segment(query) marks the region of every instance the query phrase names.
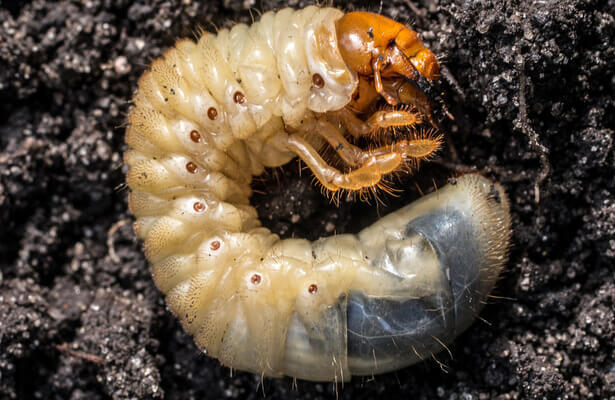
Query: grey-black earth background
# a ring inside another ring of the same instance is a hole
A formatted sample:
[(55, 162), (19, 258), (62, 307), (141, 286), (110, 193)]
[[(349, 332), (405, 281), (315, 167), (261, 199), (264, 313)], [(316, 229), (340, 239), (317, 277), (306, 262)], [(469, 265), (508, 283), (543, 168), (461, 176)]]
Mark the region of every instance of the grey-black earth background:
[[(381, 196), (385, 205), (343, 201), (339, 209), (322, 196), (309, 173), (293, 162), (256, 180), (254, 202), (265, 225), (284, 237), (315, 238), (335, 232), (356, 232), (379, 216), (421, 196), (417, 187), (427, 192), (468, 167), (503, 183), (511, 198), (514, 233), (510, 259), (492, 298), (475, 324), (450, 346), (451, 356), (447, 352), (401, 371), (342, 384), (298, 382), (296, 389), (291, 379), (265, 380), (263, 388), (257, 375), (230, 371), (202, 354), (166, 308), (150, 277), (149, 268), (129, 222), (122, 159), (125, 119), (139, 75), (178, 38), (192, 35), (199, 25), (210, 31), (237, 21), (250, 23), (254, 10), (309, 6), (309, 1), (245, 0), (203, 1), (88, 0), (51, 2), (38, 0), (25, 2), (1, 1), (0, 16), (0, 399), (108, 399), (150, 398), (191, 399), (220, 398), (325, 399), (409, 398), (414, 399), (615, 399), (615, 175), (613, 134), (615, 126), (615, 0), (535, 0), (335, 2), (342, 9), (379, 11), (420, 31), (427, 46), (440, 56), (461, 90), (445, 82), (446, 99), (457, 120), (443, 124), (448, 144), (435, 162), (423, 164), (418, 174), (399, 178), (399, 197)], [(545, 178), (541, 158), (546, 156), (552, 169)], [(111, 227), (111, 234), (115, 258), (107, 244)]]

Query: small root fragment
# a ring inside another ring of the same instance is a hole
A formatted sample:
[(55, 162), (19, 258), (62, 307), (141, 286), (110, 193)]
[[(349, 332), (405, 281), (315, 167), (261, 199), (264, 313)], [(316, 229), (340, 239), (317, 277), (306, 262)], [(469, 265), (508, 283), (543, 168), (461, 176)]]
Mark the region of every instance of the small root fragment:
[(517, 121), (521, 130), (528, 138), (530, 147), (538, 154), (541, 165), (541, 169), (538, 173), (534, 183), (535, 199), (536, 204), (540, 201), (540, 192), (539, 185), (544, 181), (551, 171), (551, 166), (548, 158), (549, 150), (546, 146), (541, 143), (539, 134), (532, 128), (531, 123), (528, 116), (527, 109), (526, 92), (527, 78), (524, 72), (525, 63), (523, 62), (521, 66), (519, 97), (519, 111)]
[(115, 264), (119, 264), (121, 261), (117, 255), (115, 251), (114, 240), (114, 236), (117, 231), (122, 227), (131, 221), (128, 219), (122, 219), (113, 224), (107, 233), (107, 240), (108, 254), (110, 258)]
[(102, 357), (69, 348), (67, 343), (63, 343), (55, 346), (58, 351), (64, 352), (68, 354), (73, 357), (83, 359), (90, 362), (101, 365), (104, 364), (104, 360)]

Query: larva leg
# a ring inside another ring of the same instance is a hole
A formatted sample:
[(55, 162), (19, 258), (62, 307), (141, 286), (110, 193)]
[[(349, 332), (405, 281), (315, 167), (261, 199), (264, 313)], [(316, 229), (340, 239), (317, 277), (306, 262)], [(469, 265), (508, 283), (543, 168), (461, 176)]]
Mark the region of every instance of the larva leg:
[(398, 141), (390, 145), (382, 146), (364, 153), (369, 157), (379, 156), (390, 153), (395, 153), (399, 154), (404, 158), (424, 159), (430, 156), (437, 151), (441, 144), (441, 139), (439, 136), (431, 137), (428, 136), (424, 137), (420, 137), (416, 139)]
[(378, 184), (382, 176), (399, 168), (403, 158), (401, 154), (392, 152), (385, 153), (370, 157), (361, 167), (348, 173), (344, 173), (328, 165), (311, 145), (302, 137), (298, 134), (292, 134), (287, 140), (286, 144), (289, 150), (294, 152), (303, 160), (326, 189), (334, 192), (340, 189), (354, 190), (355, 191), (367, 187), (371, 187)]
[[(315, 120), (302, 126), (303, 133), (315, 133), (323, 137), (344, 161), (351, 167), (360, 166), (369, 161), (370, 158), (382, 156), (388, 153), (398, 153), (404, 158), (413, 158), (420, 159), (428, 157), (434, 153), (439, 147), (442, 139), (438, 136), (430, 137), (420, 137), (409, 140), (400, 140), (390, 145), (380, 147), (368, 150), (363, 150), (349, 143), (343, 136), (334, 126), (327, 122), (322, 120)], [(381, 120), (392, 119), (387, 116), (382, 115), (377, 118)], [(395, 114), (390, 117), (394, 118)]]
[(308, 166), (313, 172), (317, 178), (328, 190), (335, 191), (340, 189), (357, 190), (376, 185), (381, 179), (383, 175), (390, 173), (399, 168), (405, 158), (421, 159), (430, 156), (439, 148), (441, 142), (439, 137), (432, 138), (428, 137), (409, 140), (402, 140), (390, 145), (364, 151), (348, 143), (334, 127), (325, 121), (315, 121), (304, 126), (303, 129), (312, 129), (327, 140), (345, 162), (352, 166), (359, 165), (361, 166), (357, 169), (347, 173), (343, 173), (327, 164), (312, 146), (298, 134), (294, 134), (289, 137), (287, 144), (290, 150), (296, 153)]
[(378, 111), (372, 114), (366, 122), (357, 117), (355, 113), (347, 107), (334, 113), (344, 125), (349, 133), (356, 138), (369, 135), (380, 130), (384, 130), (393, 128), (410, 127), (421, 124), (422, 120), (419, 114), (410, 109), (388, 110), (384, 110)]
[(346, 140), (340, 131), (327, 121), (319, 120), (314, 120), (302, 125), (300, 131), (306, 134), (317, 134), (324, 138), (340, 157), (343, 161), (351, 167), (355, 167), (364, 163), (369, 156), (368, 154), (358, 147), (353, 145)]

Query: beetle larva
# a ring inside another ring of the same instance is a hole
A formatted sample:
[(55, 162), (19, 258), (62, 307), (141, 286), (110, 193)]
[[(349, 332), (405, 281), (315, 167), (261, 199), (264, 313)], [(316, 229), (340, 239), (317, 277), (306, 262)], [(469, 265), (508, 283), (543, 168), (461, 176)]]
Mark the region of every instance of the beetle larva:
[[(181, 39), (141, 77), (126, 132), (129, 198), (137, 235), (145, 240), (145, 253), (152, 266), (154, 280), (174, 312), (202, 350), (231, 367), (269, 376), (287, 375), (310, 380), (348, 380), (353, 375), (371, 375), (407, 366), (437, 351), (471, 323), (506, 259), (509, 237), (508, 202), (502, 188), (478, 176), (468, 176), (384, 218), (356, 235), (337, 235), (312, 242), (298, 239), (282, 240), (260, 224), (255, 209), (249, 204), (251, 176), (262, 174), (264, 167), (283, 165), (298, 154), (328, 191), (357, 191), (379, 185), (384, 176), (434, 153), (440, 140), (416, 132), (423, 119), (433, 122), (430, 86), (437, 78), (439, 63), (411, 29), (373, 13), (343, 13), (336, 9), (311, 6), (297, 11), (288, 9), (265, 13), (259, 22), (201, 36), (197, 43)], [(344, 169), (330, 167), (319, 150), (330, 145)], [(371, 149), (362, 149), (347, 140), (360, 137), (375, 138), (383, 142)], [(406, 137), (398, 138), (396, 128), (406, 128)], [(375, 108), (379, 100), (388, 103), (388, 108)]]

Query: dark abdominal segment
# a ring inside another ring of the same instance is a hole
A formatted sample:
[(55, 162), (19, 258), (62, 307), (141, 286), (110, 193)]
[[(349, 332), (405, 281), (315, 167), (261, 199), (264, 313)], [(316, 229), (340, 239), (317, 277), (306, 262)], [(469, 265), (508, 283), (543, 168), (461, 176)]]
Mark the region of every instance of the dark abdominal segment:
[(502, 187), (476, 175), (469, 175), (385, 217), (358, 235), (371, 266), (376, 270), (386, 271), (394, 277), (390, 289), (369, 285), (363, 290), (355, 289), (349, 292), (347, 303), (347, 342), (349, 368), (353, 375), (369, 375), (398, 369), (430, 357), (441, 350), (472, 323), (480, 311), (506, 259), (510, 237), (510, 222), (507, 199)]

